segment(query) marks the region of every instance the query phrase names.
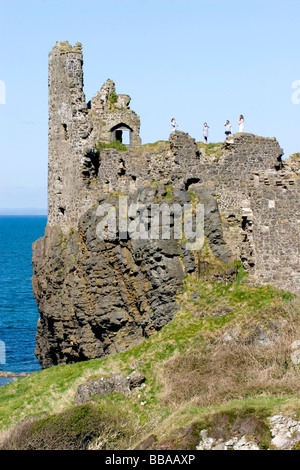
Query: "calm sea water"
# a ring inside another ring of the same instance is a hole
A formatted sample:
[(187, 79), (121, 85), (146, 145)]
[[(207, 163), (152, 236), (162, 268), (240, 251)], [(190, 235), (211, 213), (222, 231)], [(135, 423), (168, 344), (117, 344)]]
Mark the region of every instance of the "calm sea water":
[[(32, 243), (38, 238), (44, 235), (44, 231), (47, 221), (47, 216), (0, 216), (0, 345), (0, 370), (15, 372), (31, 372), (40, 370), (40, 366), (34, 354), (36, 328), (39, 315), (31, 286), (32, 268), (31, 260), (32, 256)], [(8, 380), (0, 379), (0, 386)]]

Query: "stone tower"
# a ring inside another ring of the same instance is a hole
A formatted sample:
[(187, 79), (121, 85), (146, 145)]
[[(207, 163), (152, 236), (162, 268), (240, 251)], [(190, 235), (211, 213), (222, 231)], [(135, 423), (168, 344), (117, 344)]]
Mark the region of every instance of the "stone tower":
[(88, 119), (88, 113), (83, 88), (83, 72), (82, 68), (83, 62), (81, 44), (77, 43), (73, 48), (68, 42), (57, 42), (49, 55), (49, 118), (48, 195), (48, 220), (49, 226), (59, 224), (63, 227), (72, 225), (80, 200), (83, 196), (84, 186), (81, 176), (81, 161), (84, 154), (85, 142), (91, 131), (91, 125)]

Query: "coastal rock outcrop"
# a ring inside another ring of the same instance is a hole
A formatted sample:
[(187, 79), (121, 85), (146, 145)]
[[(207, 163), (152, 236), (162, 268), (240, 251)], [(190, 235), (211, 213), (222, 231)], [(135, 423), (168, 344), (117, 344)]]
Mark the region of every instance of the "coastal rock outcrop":
[[(181, 291), (184, 269), (180, 257), (180, 246), (175, 238), (147, 240), (127, 238), (121, 240), (119, 232), (114, 239), (102, 239), (97, 235), (98, 225), (102, 219), (97, 215), (97, 209), (109, 201), (112, 208), (120, 204), (117, 196), (102, 199), (102, 203), (91, 209), (81, 217), (77, 228), (65, 236), (59, 226), (47, 228), (45, 237), (35, 243), (33, 251), (33, 288), (41, 315), (38, 324), (36, 354), (43, 367), (100, 357), (123, 350), (130, 345), (136, 344), (160, 329), (172, 319), (178, 307), (176, 303), (176, 294)], [(157, 189), (146, 187), (138, 193), (141, 199), (146, 194), (149, 206), (157, 194)]]

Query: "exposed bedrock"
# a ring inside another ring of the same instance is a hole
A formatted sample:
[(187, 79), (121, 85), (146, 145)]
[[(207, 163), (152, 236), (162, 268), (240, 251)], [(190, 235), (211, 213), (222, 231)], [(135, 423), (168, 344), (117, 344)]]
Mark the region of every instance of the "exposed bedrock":
[[(177, 308), (176, 294), (181, 291), (184, 272), (184, 265), (181, 260), (181, 242), (171, 234), (171, 239), (135, 240), (130, 233), (126, 239), (120, 239), (120, 233), (113, 239), (104, 240), (98, 237), (99, 223), (103, 219), (96, 214), (99, 205), (95, 205), (81, 217), (77, 228), (70, 230), (69, 236), (63, 235), (59, 226), (47, 227), (45, 236), (35, 242), (33, 249), (33, 261), (34, 275), (32, 281), (35, 295), (40, 313), (37, 332), (36, 354), (43, 367), (100, 357), (123, 350), (130, 345), (136, 344), (160, 329), (173, 318)], [(146, 206), (157, 200), (157, 189), (145, 187), (136, 194), (143, 200)], [(100, 205), (109, 203), (113, 207), (118, 207), (119, 201), (117, 196), (103, 197)], [(184, 258), (193, 270), (193, 255), (187, 251)], [(160, 224), (160, 233), (166, 229)], [(171, 233), (173, 223), (171, 215)]]

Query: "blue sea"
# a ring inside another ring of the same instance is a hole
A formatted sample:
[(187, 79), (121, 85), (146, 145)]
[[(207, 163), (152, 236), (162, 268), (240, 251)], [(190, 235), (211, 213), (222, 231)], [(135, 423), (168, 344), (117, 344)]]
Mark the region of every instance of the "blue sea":
[[(39, 316), (31, 285), (31, 278), (33, 273), (31, 261), (32, 257), (32, 243), (37, 239), (43, 236), (47, 221), (47, 216), (29, 216), (0, 216), (0, 320), (0, 370), (14, 372), (24, 372), (28, 373), (39, 370), (41, 368), (34, 354), (36, 329)], [(8, 379), (0, 378), (0, 385), (7, 383)]]

